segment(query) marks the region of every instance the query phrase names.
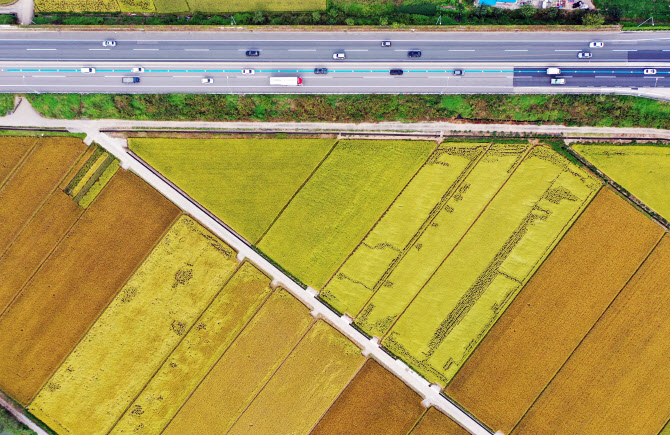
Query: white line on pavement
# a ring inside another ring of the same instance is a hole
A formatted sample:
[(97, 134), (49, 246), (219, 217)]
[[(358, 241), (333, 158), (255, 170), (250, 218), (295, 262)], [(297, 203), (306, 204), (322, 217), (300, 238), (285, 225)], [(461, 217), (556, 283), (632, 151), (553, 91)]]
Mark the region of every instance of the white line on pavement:
[(525, 49), (508, 49), (504, 51), (509, 52), (526, 52), (530, 50)]
[(210, 49), (184, 49), (184, 51), (196, 51), (194, 52), (203, 51), (210, 51)]
[(314, 52), (317, 50), (315, 49), (288, 49), (288, 51), (293, 52)]
[(107, 48), (91, 48), (87, 50), (91, 51), (108, 51), (111, 49)]
[(132, 50), (135, 51), (159, 51), (159, 49), (155, 48), (136, 48)]
[(25, 50), (30, 51), (57, 51), (57, 49), (53, 48), (28, 48)]

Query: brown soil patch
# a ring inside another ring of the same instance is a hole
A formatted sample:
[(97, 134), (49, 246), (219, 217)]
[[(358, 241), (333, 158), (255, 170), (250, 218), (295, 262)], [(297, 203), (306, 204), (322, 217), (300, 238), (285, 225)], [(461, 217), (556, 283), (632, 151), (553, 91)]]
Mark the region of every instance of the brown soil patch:
[(32, 137), (0, 137), (0, 188), (6, 179), (20, 162), (23, 157), (34, 144), (37, 140)]
[(446, 393), (490, 427), (508, 433), (518, 422), (658, 242), (663, 233), (660, 227), (608, 189), (602, 189), (503, 315), (447, 388)]
[(667, 361), (670, 350), (670, 253), (670, 236), (666, 235), (632, 279), (623, 290), (514, 430), (514, 434), (566, 433), (575, 434), (612, 434), (617, 433), (640, 434), (656, 434), (664, 427), (670, 414), (670, 366)]
[(421, 404), (421, 397), (407, 386), (399, 379), (374, 360), (369, 359), (360, 371), (325, 414), (311, 433), (312, 435), (327, 434), (361, 434), (380, 433), (405, 435), (414, 426), (425, 410)]
[(84, 211), (68, 196), (58, 189), (45, 204), (25, 228), (12, 245), (0, 259), (0, 313), (2, 313), (20, 290)]
[(4, 252), (20, 231), (53, 191), (58, 183), (65, 177), (72, 166), (84, 152), (86, 148), (79, 138), (52, 137), (39, 139), (36, 145), (0, 191), (0, 252)]
[(470, 433), (444, 414), (431, 406), (410, 434), (412, 435), (433, 435), (437, 434), (446, 435), (467, 435)]
[(78, 342), (123, 284), (139, 265), (162, 235), (179, 214), (179, 210), (150, 186), (130, 172), (119, 171), (88, 210), (79, 220), (26, 286), (0, 319), (0, 347), (6, 357), (0, 360), (0, 388), (22, 404), (27, 404)]

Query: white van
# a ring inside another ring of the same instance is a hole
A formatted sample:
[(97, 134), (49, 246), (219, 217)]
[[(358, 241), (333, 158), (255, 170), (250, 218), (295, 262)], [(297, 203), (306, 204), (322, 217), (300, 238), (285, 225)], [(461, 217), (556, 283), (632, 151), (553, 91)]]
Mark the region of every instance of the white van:
[(548, 67), (546, 71), (547, 75), (557, 75), (561, 73), (561, 72), (560, 68), (554, 67)]

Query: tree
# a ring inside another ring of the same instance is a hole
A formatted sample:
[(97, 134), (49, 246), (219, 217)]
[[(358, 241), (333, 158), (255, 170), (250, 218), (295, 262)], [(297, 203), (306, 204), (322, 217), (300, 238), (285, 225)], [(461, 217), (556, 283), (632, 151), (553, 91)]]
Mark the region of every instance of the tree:
[(604, 24), (604, 17), (598, 13), (596, 12), (592, 12), (594, 13), (588, 13), (583, 16), (582, 20), (582, 24), (585, 26), (593, 27), (598, 26), (600, 26)]
[(314, 11), (312, 14), (312, 18), (314, 23), (319, 23), (321, 20), (321, 15), (318, 11)]
[(526, 18), (530, 18), (534, 16), (537, 12), (537, 10), (534, 6), (530, 5), (522, 5), (520, 9), (522, 15)]
[(388, 24), (388, 17), (386, 16), (381, 16), (379, 20), (379, 25), (382, 26), (387, 26)]
[(252, 21), (253, 24), (263, 24), (265, 21), (265, 16), (264, 16), (262, 11), (256, 11), (253, 16)]
[(607, 10), (609, 16), (611, 20), (615, 22), (619, 22), (623, 16), (623, 11), (621, 7), (612, 7)]
[(351, 26), (353, 26), (355, 23), (354, 19), (351, 17), (350, 17), (345, 20), (346, 25)]

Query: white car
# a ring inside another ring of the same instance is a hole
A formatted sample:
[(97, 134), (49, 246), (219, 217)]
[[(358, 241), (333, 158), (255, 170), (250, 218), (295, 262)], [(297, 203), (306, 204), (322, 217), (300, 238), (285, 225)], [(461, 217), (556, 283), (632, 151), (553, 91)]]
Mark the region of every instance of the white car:
[(344, 60), (345, 58), (345, 53), (341, 52), (342, 53), (334, 53), (333, 55), (333, 59), (338, 60)]
[(84, 67), (80, 69), (80, 72), (86, 74), (92, 74), (96, 72), (95, 68), (89, 67)]
[(592, 41), (594, 42), (590, 42), (589, 47), (592, 48), (600, 48), (604, 47), (604, 42), (600, 41)]
[(645, 74), (643, 75), (654, 75), (658, 72), (657, 71), (656, 69), (644, 69), (643, 73)]
[(391, 41), (382, 41), (381, 44), (382, 47), (391, 47)]
[(145, 71), (146, 70), (142, 67), (133, 67), (131, 71), (131, 72), (136, 73), (144, 73)]
[(243, 75), (253, 75), (255, 74), (255, 70), (253, 69), (243, 69), (242, 72)]
[(213, 84), (214, 82), (213, 78), (202, 78), (201, 81), (202, 84)]
[(578, 53), (578, 58), (590, 58), (592, 57), (592, 53), (590, 52), (582, 51)]
[(116, 41), (112, 40), (106, 40), (102, 42), (103, 47), (115, 47), (116, 45)]
[(564, 78), (552, 78), (550, 82), (551, 82), (552, 85), (564, 85), (566, 82)]

